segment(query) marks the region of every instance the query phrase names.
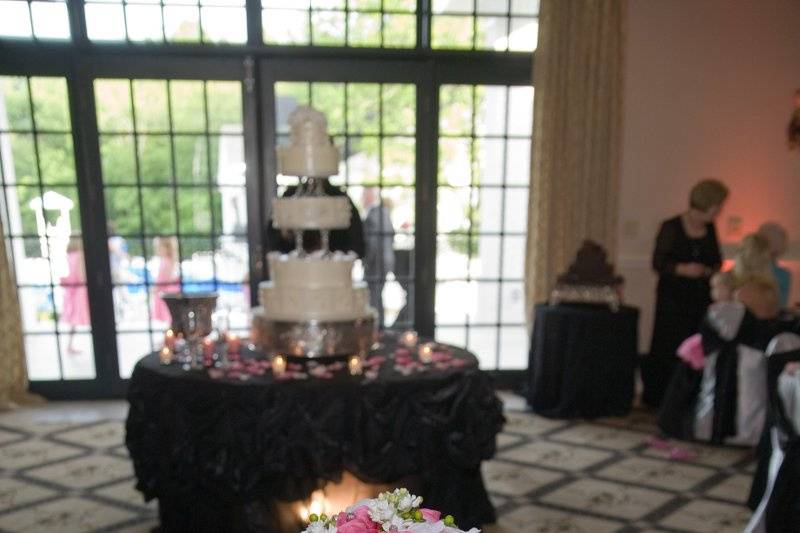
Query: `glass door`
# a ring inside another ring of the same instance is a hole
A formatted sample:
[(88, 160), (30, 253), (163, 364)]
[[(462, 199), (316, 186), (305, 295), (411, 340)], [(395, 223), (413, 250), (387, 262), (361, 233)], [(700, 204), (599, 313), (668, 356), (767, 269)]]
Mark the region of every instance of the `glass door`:
[(55, 382), (94, 380), (97, 376), (81, 219), (81, 210), (73, 145), (73, 127), (66, 79), (62, 77), (0, 76), (0, 209), (7, 246), (14, 268), (21, 310), (29, 380)]
[(247, 188), (243, 130), (242, 89), (241, 82), (200, 79), (153, 79), (99, 78), (93, 84), (99, 139), (103, 189), (107, 216), (108, 250), (112, 284), (120, 379), (129, 377), (136, 361), (147, 352), (160, 347), (171, 316), (161, 296), (166, 292), (218, 292), (218, 309), (233, 330), (245, 335), (248, 330), (250, 308)]
[(446, 84), (439, 87), (439, 107), (436, 284), (436, 337), (442, 340), (466, 347), (479, 356), (482, 368), (492, 370), (515, 370), (527, 368), (527, 330), (525, 324), (524, 265), (533, 109), (533, 88), (529, 86)]

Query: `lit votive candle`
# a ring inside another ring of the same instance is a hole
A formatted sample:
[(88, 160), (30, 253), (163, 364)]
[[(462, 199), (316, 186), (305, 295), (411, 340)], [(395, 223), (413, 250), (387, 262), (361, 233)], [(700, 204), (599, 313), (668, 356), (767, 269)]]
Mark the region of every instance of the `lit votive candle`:
[(273, 374), (277, 375), (281, 375), (285, 373), (287, 364), (286, 358), (280, 354), (276, 354), (272, 359), (272, 366)]
[(407, 330), (401, 334), (400, 343), (407, 347), (411, 348), (417, 345), (418, 339), (418, 333), (413, 330)]
[(421, 362), (426, 363), (430, 363), (432, 359), (433, 353), (433, 345), (430, 343), (425, 343), (420, 346), (418, 350), (418, 355)]
[(237, 354), (240, 352), (241, 344), (241, 339), (236, 334), (230, 333), (227, 336), (227, 348), (229, 354)]
[(173, 355), (172, 351), (169, 347), (165, 346), (160, 350), (159, 355), (160, 363), (165, 365), (171, 364)]
[(172, 329), (168, 329), (165, 333), (164, 346), (170, 350), (174, 350), (175, 346), (176, 338), (175, 332)]
[(363, 370), (363, 364), (362, 359), (359, 355), (354, 355), (349, 357), (348, 362), (348, 368), (350, 375), (360, 375)]
[(213, 340), (209, 338), (203, 339), (203, 353), (204, 357), (209, 358), (213, 357), (215, 344)]

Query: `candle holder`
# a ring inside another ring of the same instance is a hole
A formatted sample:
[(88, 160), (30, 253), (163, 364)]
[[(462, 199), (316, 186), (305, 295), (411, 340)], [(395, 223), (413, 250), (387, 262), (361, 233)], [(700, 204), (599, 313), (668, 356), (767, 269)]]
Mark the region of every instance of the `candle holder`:
[(281, 354), (275, 354), (272, 359), (272, 370), (274, 375), (278, 376), (283, 375), (286, 371), (287, 364), (287, 360), (285, 356)]
[(173, 351), (166, 345), (161, 348), (159, 352), (159, 360), (162, 365), (168, 365), (172, 363), (173, 355)]
[(363, 373), (363, 358), (359, 355), (353, 355), (348, 358), (348, 370), (351, 375), (359, 375)]
[(413, 330), (407, 330), (402, 333), (400, 337), (400, 344), (408, 348), (412, 348), (416, 346), (418, 342), (419, 338), (418, 333)]
[(420, 345), (418, 351), (418, 356), (421, 362), (426, 363), (426, 364), (431, 362), (433, 357), (434, 347), (433, 343), (425, 343)]
[(161, 296), (169, 308), (172, 319), (171, 329), (174, 333), (182, 335), (186, 342), (185, 348), (180, 352), (179, 361), (194, 368), (203, 368), (203, 355), (201, 340), (212, 332), (212, 314), (215, 308), (218, 295), (214, 293), (179, 293), (166, 293)]

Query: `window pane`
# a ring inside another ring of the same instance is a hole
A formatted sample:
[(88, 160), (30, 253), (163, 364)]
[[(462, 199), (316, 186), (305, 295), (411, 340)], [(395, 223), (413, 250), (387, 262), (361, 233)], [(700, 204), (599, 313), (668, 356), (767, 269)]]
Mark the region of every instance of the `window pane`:
[(0, 79), (0, 91), (4, 100), (6, 109), (7, 124), (0, 123), (0, 129), (21, 130), (30, 130), (33, 126), (31, 104), (29, 97), (29, 90), (27, 78), (22, 77), (2, 76)]
[(207, 82), (207, 88), (209, 123), (208, 128), (210, 133), (242, 133), (242, 116), (241, 85), (236, 82)]
[(511, 21), (511, 28), (509, 36), (509, 43), (508, 48), (512, 51), (532, 51), (536, 49), (538, 41), (538, 19), (530, 18), (514, 17)]
[(349, 14), (349, 25), (348, 44), (352, 46), (380, 46), (381, 42), (381, 25), (382, 19), (380, 14), (354, 12)]
[(195, 6), (172, 6), (166, 5), (163, 10), (164, 32), (169, 42), (196, 42), (200, 40), (200, 17), (199, 8)]
[(130, 83), (126, 80), (96, 80), (95, 85), (95, 99), (98, 128), (100, 132), (112, 132), (116, 131), (127, 132), (133, 132), (131, 105)]
[(142, 232), (139, 191), (134, 187), (107, 187), (105, 190), (105, 199), (108, 224), (113, 227), (116, 233), (123, 235), (135, 235)]
[(100, 143), (102, 174), (104, 183), (110, 184), (121, 183), (135, 183), (136, 179), (135, 167), (136, 167), (134, 143), (134, 138), (130, 135), (100, 135)]
[(467, 349), (477, 356), (480, 368), (489, 370), (497, 368), (497, 343), (498, 331), (494, 328), (472, 328), (470, 331), (469, 341), (467, 344)]
[(141, 183), (170, 183), (172, 180), (172, 149), (169, 136), (163, 135), (138, 135), (138, 161)]
[(201, 19), (203, 38), (203, 42), (224, 43), (245, 43), (247, 40), (247, 32), (246, 13), (244, 8), (206, 7), (201, 7)]
[(34, 113), (37, 129), (42, 130), (51, 130), (68, 132), (71, 127), (69, 115), (69, 103), (67, 93), (66, 79), (60, 78), (53, 78), (37, 77), (30, 80), (30, 86), (32, 97)]
[(416, 43), (416, 15), (387, 14), (383, 16), (383, 44), (385, 47), (406, 48), (413, 48)]
[(128, 32), (128, 36), (131, 41), (163, 41), (161, 7), (157, 5), (130, 4), (126, 6), (126, 20)]
[(87, 33), (90, 40), (103, 41), (120, 41), (126, 39), (125, 16), (122, 5), (101, 4), (87, 3), (84, 8), (86, 19)]
[(166, 82), (159, 80), (135, 80), (133, 84), (134, 106), (137, 132), (169, 132), (169, 114), (167, 104), (167, 89)]
[(31, 2), (31, 10), (33, 17), (33, 27), (35, 36), (40, 39), (54, 39), (65, 40), (70, 38), (69, 20), (66, 3), (61, 2)]
[[(437, 283), (437, 332), (448, 330), (438, 325), (458, 324), (465, 328), (465, 341), (479, 355), (483, 369), (525, 367), (527, 363), (527, 343), (524, 326), (525, 304), (522, 284), (527, 216), (530, 146), (530, 120), (533, 92), (527, 87), (445, 85), (440, 90), (440, 129), (445, 132), (439, 139), (439, 156), (437, 238), (437, 279), (453, 279), (454, 274), (464, 276), (465, 281), (442, 281)], [(457, 310), (449, 309), (453, 301), (457, 302)], [(516, 174), (513, 183), (510, 173)]]
[(466, 48), (468, 49), (473, 48), (474, 27), (473, 22), (473, 17), (469, 16), (460, 16), (441, 15), (437, 16), (433, 16), (432, 27), (432, 48), (461, 49)]
[(262, 0), (262, 20), (264, 41), (269, 44), (331, 46), (376, 47), (414, 47), (416, 43), (416, 2), (412, 0), (320, 0), (292, 2), (284, 0)]
[(26, 356), (28, 378), (33, 381), (42, 380), (57, 380), (62, 377), (60, 365), (59, 351), (57, 341), (57, 336), (54, 334), (37, 334), (33, 335), (25, 335), (24, 339)]
[(6, 37), (25, 38), (30, 38), (32, 35), (31, 22), (27, 2), (16, 0), (2, 0), (0, 3), (0, 36)]
[(312, 13), (312, 40), (314, 45), (331, 46), (341, 45), (345, 44), (345, 16), (343, 12), (325, 11), (316, 11)]
[(177, 132), (203, 132), (206, 128), (204, 105), (204, 90), (202, 82), (194, 81), (172, 81), (169, 85), (171, 104), (172, 122), (173, 130)]
[(74, 184), (76, 180), (72, 136), (68, 134), (40, 134), (37, 139), (40, 158), (40, 164), (42, 180), (45, 184)]
[(262, 11), (262, 20), (264, 36), (264, 42), (270, 44), (302, 45), (309, 44), (310, 37), (309, 32), (310, 28), (309, 25), (310, 15), (308, 11), (275, 9)]
[(512, 13), (518, 15), (539, 15), (540, 0), (511, 0), (512, 9)]
[(515, 327), (504, 327), (500, 328), (500, 369), (518, 370), (525, 369), (528, 367), (528, 354), (529, 342), (526, 326), (519, 326)]
[(477, 0), (476, 8), (478, 13), (493, 14), (503, 14), (507, 13), (509, 5), (509, 0)]

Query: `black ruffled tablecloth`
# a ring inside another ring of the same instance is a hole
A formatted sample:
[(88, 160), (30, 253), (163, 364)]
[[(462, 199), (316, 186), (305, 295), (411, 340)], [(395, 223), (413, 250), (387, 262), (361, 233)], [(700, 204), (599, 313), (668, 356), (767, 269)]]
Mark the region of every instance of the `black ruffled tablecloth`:
[(634, 374), (637, 362), (638, 309), (624, 306), (614, 313), (607, 306), (574, 304), (547, 305), (541, 303), (535, 307), (535, 321), (529, 357), (527, 400), (535, 413), (554, 418), (590, 417), (625, 415), (630, 411), (634, 393)]
[(478, 369), (474, 355), (450, 346), (453, 359), (462, 359), (462, 367), (432, 368), (406, 375), (392, 363), (396, 340), (386, 336), (377, 354), (388, 356), (375, 377), (351, 376), (345, 368), (330, 379), (276, 380), (270, 371), (244, 380), (225, 377), (213, 379), (206, 370), (185, 371), (176, 365), (162, 366), (154, 353), (138, 362), (130, 381), (126, 442), (138, 481), (137, 488), (148, 501), (157, 497), (163, 531), (272, 531), (262, 517), (270, 502), (303, 500), (327, 481), (338, 481), (345, 469), (366, 483), (394, 483), (410, 476), (420, 481), (418, 489), (427, 506), (455, 516), (463, 528), (494, 522), (494, 510), (487, 496), (480, 471), (481, 462), (494, 456), (496, 436), (505, 421), (490, 378)]

